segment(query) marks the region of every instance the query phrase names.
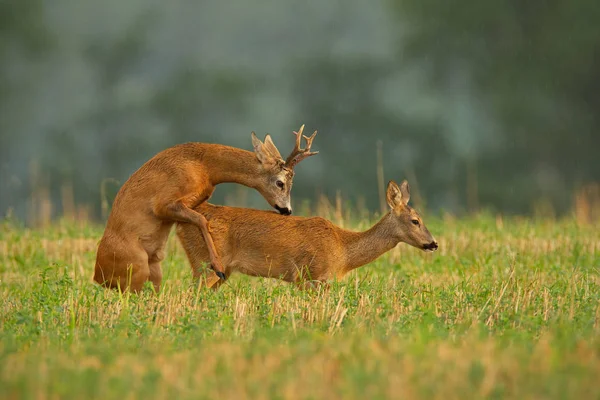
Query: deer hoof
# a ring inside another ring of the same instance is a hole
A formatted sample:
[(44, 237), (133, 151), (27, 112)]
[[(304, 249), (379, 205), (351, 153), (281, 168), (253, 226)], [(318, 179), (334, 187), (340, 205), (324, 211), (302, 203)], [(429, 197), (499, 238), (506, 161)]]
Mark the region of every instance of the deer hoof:
[(215, 271), (216, 275), (222, 280), (224, 281), (226, 280), (226, 276), (225, 276), (224, 272), (219, 271)]

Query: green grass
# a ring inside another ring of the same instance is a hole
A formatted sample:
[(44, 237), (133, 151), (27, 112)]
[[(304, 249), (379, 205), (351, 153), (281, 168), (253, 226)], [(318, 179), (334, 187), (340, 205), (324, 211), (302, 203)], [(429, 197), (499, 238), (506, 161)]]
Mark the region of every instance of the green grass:
[[(485, 216), (467, 220), (425, 220), (442, 247), (432, 255), (401, 245), (373, 263), (356, 271), (324, 293), (301, 292), (290, 284), (235, 275), (219, 292), (200, 290), (193, 285), (187, 261), (174, 237), (169, 240), (163, 291), (156, 297), (149, 288), (140, 295), (123, 295), (97, 287), (91, 281), (96, 244), (103, 227), (58, 223), (44, 230), (28, 230), (6, 221), (0, 228), (0, 398), (5, 399), (123, 399), (273, 398), (277, 399), (480, 398), (600, 398), (600, 231), (593, 227), (579, 227), (570, 220), (560, 222), (507, 219), (501, 221)], [(349, 225), (362, 230), (368, 221)]]

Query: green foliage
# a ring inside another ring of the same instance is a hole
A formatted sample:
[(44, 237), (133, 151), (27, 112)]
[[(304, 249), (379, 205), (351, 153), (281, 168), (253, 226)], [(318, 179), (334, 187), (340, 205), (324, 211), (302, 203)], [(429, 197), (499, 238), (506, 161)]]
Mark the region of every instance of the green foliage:
[(121, 294), (101, 288), (90, 282), (99, 226), (58, 224), (41, 231), (4, 223), (0, 232), (0, 398), (215, 398), (219, 397), (262, 398), (560, 398), (597, 397), (600, 368), (599, 336), (600, 264), (600, 237), (597, 230), (578, 226), (569, 220), (559, 222), (506, 219), (500, 223), (486, 215), (464, 220), (432, 220), (427, 223), (440, 242), (440, 250), (432, 255), (402, 245), (322, 292), (301, 292), (291, 285), (272, 280), (235, 276), (217, 292), (194, 287), (183, 252), (174, 240), (169, 241), (163, 290), (155, 296), (149, 286), (141, 295)]

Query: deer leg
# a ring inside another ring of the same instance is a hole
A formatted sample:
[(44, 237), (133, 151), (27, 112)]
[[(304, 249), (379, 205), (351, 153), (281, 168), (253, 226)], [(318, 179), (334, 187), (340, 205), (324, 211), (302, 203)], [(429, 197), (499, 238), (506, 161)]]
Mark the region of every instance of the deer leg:
[(161, 269), (160, 262), (157, 262), (149, 264), (149, 279), (153, 284), (156, 293), (158, 293), (160, 289), (163, 274)]
[(152, 283), (154, 286), (155, 292), (157, 293), (159, 292), (163, 276), (161, 268), (160, 261), (154, 261), (149, 263), (149, 279)]
[(161, 261), (165, 258), (165, 253), (163, 248), (159, 248), (155, 253), (150, 256), (148, 260), (149, 270), (149, 279), (152, 283), (157, 294), (159, 292), (163, 276), (161, 265)]
[(195, 283), (202, 286), (212, 288), (217, 288), (216, 284), (220, 281), (224, 281), (219, 278), (216, 274), (214, 270), (210, 269), (206, 269), (201, 271), (195, 269), (193, 272), (193, 278)]
[(136, 244), (110, 241), (102, 241), (99, 247), (95, 266), (94, 281), (106, 287), (123, 291), (130, 290), (133, 292), (139, 292), (150, 275), (148, 263), (148, 257), (145, 251), (141, 248), (136, 248)]
[(225, 278), (219, 278), (215, 271), (211, 269), (206, 269), (208, 270), (194, 272), (194, 281), (199, 285), (216, 290), (223, 284), (227, 281), (231, 274), (231, 272), (225, 272)]
[(316, 291), (320, 289), (324, 292), (325, 291), (329, 289), (330, 285), (328, 282), (322, 281), (312, 281), (302, 280), (304, 281), (299, 281), (295, 282), (297, 287), (301, 290), (304, 291), (312, 291), (312, 290)]
[(121, 283), (120, 281), (121, 288), (125, 287), (126, 289), (129, 288), (132, 292), (137, 293), (141, 291), (144, 284), (148, 279), (150, 274), (148, 264), (144, 265), (139, 266), (138, 265), (136, 269), (133, 265), (131, 267), (133, 270), (130, 277), (121, 278)]
[(219, 278), (224, 281), (226, 278), (223, 267), (212, 238), (208, 229), (208, 222), (204, 216), (198, 213), (197, 213), (201, 222), (199, 227), (204, 238), (209, 252), (209, 256), (212, 267)]
[[(149, 269), (147, 263), (145, 265), (141, 263), (139, 264), (129, 264), (124, 270), (124, 275), (117, 276), (113, 276), (101, 282), (99, 279), (94, 279), (103, 286), (113, 289), (118, 289), (122, 292), (129, 291), (136, 293), (141, 291), (145, 282), (148, 280), (149, 274)], [(97, 270), (102, 268), (97, 265)]]
[(179, 222), (185, 222), (193, 224), (199, 228), (206, 243), (211, 264), (216, 273), (222, 280), (226, 279), (223, 266), (219, 257), (211, 235), (208, 228), (208, 222), (204, 216), (188, 207), (181, 201), (177, 201), (166, 206), (154, 210), (157, 217), (170, 219)]

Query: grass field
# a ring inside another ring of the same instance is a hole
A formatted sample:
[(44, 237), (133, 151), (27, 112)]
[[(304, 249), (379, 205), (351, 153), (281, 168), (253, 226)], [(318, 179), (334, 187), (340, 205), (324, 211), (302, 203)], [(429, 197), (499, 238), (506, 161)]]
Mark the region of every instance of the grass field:
[[(194, 288), (186, 259), (174, 237), (170, 239), (163, 290), (157, 297), (149, 289), (140, 295), (121, 295), (98, 287), (91, 283), (95, 247), (103, 227), (61, 222), (42, 230), (28, 230), (7, 221), (0, 225), (0, 398), (5, 399), (187, 399), (244, 398), (305, 399), (340, 398), (347, 399), (412, 398), (467, 399), (487, 398), (600, 399), (600, 230), (592, 226), (579, 226), (569, 219), (562, 222), (487, 218), (433, 220), (425, 216), (426, 223), (440, 243), (440, 251), (429, 255), (402, 244), (370, 265), (356, 271), (324, 293), (301, 292), (294, 287), (277, 281), (235, 276), (217, 293)], [(368, 221), (348, 225), (363, 230)]]

